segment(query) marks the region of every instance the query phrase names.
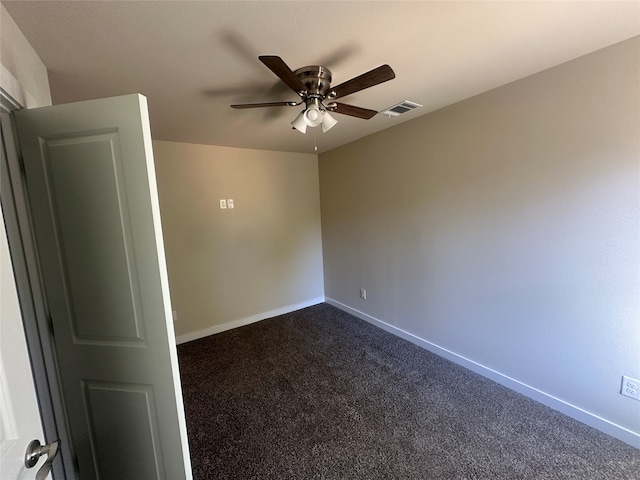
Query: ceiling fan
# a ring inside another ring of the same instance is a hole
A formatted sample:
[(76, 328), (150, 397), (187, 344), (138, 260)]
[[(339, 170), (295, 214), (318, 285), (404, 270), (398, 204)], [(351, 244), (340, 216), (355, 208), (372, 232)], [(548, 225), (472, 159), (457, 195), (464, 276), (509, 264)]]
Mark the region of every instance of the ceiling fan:
[(258, 56), (261, 62), (266, 66), (290, 88), (300, 96), (301, 100), (297, 102), (289, 101), (242, 104), (230, 105), (234, 108), (238, 109), (285, 106), (293, 107), (304, 104), (305, 108), (291, 123), (293, 128), (305, 134), (307, 127), (315, 127), (321, 125), (324, 133), (333, 127), (337, 122), (328, 112), (338, 113), (364, 119), (369, 119), (376, 115), (377, 111), (333, 101), (337, 99), (393, 79), (395, 74), (389, 65), (383, 65), (340, 84), (335, 87), (331, 87), (332, 75), (328, 68), (319, 65), (302, 67), (293, 72), (280, 57), (272, 55)]

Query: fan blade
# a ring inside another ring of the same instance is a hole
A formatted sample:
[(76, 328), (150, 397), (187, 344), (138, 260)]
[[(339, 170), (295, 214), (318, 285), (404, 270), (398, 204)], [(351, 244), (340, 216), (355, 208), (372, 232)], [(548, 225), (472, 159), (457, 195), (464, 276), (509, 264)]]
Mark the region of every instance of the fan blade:
[(266, 66), (288, 86), (297, 93), (305, 91), (306, 89), (304, 85), (301, 81), (286, 64), (280, 57), (271, 55), (267, 56), (258, 56), (259, 60)]
[(285, 106), (296, 106), (301, 104), (302, 102), (297, 103), (295, 102), (267, 102), (265, 103), (259, 103), (241, 104), (237, 104), (231, 105), (231, 108), (239, 109), (252, 108), (266, 107)]
[(369, 119), (376, 115), (378, 112), (374, 110), (367, 109), (360, 107), (349, 105), (337, 102), (333, 102), (335, 103), (335, 107), (326, 107), (332, 112), (343, 114), (359, 118), (365, 119)]
[(351, 94), (390, 80), (395, 78), (395, 74), (389, 65), (386, 64), (372, 70), (330, 89), (328, 96), (329, 99), (334, 99), (346, 96)]

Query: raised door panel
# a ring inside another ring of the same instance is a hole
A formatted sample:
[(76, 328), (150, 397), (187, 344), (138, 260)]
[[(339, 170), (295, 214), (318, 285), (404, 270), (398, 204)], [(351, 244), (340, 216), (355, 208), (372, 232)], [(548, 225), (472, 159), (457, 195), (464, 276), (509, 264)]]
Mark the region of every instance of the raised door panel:
[[(84, 382), (84, 392), (90, 433), (89, 442), (94, 453), (101, 480), (121, 480), (124, 472), (128, 478), (143, 479), (165, 478), (162, 455), (158, 434), (157, 414), (152, 385), (129, 384), (104, 382)], [(138, 425), (134, 431), (130, 431), (129, 425)]]
[[(75, 342), (110, 343), (144, 342), (144, 326), (140, 316), (140, 302), (136, 269), (130, 262), (134, 255), (130, 221), (127, 209), (128, 204), (118, 132), (96, 134), (87, 133), (40, 139), (40, 148), (59, 251), (71, 327)], [(114, 283), (113, 278), (121, 279)]]

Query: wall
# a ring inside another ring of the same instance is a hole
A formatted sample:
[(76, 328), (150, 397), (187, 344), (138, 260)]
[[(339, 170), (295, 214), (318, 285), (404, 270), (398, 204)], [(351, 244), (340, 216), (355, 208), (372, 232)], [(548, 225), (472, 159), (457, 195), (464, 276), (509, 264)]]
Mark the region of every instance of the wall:
[[(622, 373), (640, 379), (640, 165), (640, 37), (635, 38), (405, 123), (320, 156), (320, 174), (325, 288), (326, 300), (640, 447), (640, 402), (620, 395)], [(359, 288), (367, 289), (368, 300), (358, 299)]]
[(45, 66), (4, 7), (0, 4), (0, 86), (24, 107), (29, 108), (51, 105), (51, 98), (47, 71)]
[[(157, 141), (153, 144), (173, 309), (177, 311), (176, 333), (180, 342), (189, 340), (324, 301), (318, 171), (316, 155), (264, 151)], [(218, 201), (222, 199), (234, 198), (235, 209), (220, 210)]]

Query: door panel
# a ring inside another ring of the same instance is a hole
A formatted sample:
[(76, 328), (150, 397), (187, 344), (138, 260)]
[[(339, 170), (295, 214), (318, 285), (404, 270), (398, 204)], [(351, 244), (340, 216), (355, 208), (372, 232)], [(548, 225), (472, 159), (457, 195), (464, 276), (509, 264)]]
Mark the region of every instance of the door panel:
[(179, 480), (191, 477), (159, 212), (145, 98), (138, 95), (126, 96), (16, 112), (16, 120), (25, 167), (27, 187), (46, 295), (52, 320), (58, 364), (72, 441), (82, 479), (162, 479)]
[[(119, 384), (106, 382), (85, 382), (84, 389), (85, 399), (90, 415), (88, 421), (91, 434), (91, 445), (104, 476), (108, 478), (117, 478), (121, 470), (126, 469), (129, 478), (150, 479), (163, 477), (162, 455), (159, 440), (154, 433), (158, 431), (157, 414), (152, 385)], [(142, 456), (125, 466), (120, 465), (124, 459), (130, 459), (129, 451), (139, 451)], [(122, 412), (121, 422), (113, 424), (113, 411)], [(134, 432), (129, 431), (129, 425), (137, 425)], [(144, 451), (140, 452), (142, 446)]]
[[(130, 221), (126, 208), (128, 204), (117, 132), (98, 135), (75, 135), (71, 137), (41, 139), (41, 149), (46, 155), (44, 159), (46, 180), (53, 208), (57, 215), (57, 239), (62, 249), (67, 284), (66, 293), (70, 312), (74, 341), (94, 343), (144, 342), (143, 335), (144, 329), (140, 313), (140, 301), (135, 266), (130, 263), (133, 246)], [(122, 282), (111, 282), (112, 278), (127, 279)], [(96, 211), (102, 212), (101, 216), (95, 216)]]

